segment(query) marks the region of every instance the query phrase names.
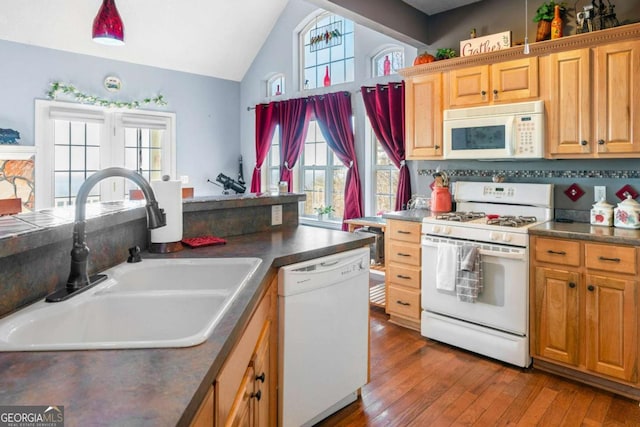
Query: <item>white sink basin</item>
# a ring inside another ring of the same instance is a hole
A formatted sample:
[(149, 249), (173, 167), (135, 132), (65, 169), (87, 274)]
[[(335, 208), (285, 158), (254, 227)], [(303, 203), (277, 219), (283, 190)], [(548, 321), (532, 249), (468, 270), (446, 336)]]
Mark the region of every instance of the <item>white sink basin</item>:
[(218, 258), (214, 259), (153, 259), (134, 264), (122, 264), (106, 271), (108, 279), (92, 288), (65, 301), (53, 303), (40, 301), (0, 320), (0, 351), (24, 351), (185, 347), (200, 344), (208, 338), (227, 308), (260, 264), (261, 260), (257, 258)]
[(229, 292), (251, 276), (260, 264), (262, 259), (256, 258), (192, 258), (188, 259), (146, 259), (139, 263), (122, 264), (104, 272), (112, 280), (103, 292), (175, 291), (181, 292), (190, 291), (210, 291)]

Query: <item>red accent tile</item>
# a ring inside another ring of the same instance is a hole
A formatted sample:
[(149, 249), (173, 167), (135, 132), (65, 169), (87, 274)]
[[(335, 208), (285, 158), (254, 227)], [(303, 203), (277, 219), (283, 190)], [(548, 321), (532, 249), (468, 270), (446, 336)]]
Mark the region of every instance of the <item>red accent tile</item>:
[(621, 200), (625, 200), (627, 197), (627, 195), (631, 195), (633, 199), (637, 198), (638, 194), (635, 190), (631, 185), (627, 184), (620, 189), (615, 193), (617, 197)]
[(585, 193), (579, 185), (574, 183), (564, 191), (565, 195), (570, 199), (575, 202), (576, 201), (585, 194)]

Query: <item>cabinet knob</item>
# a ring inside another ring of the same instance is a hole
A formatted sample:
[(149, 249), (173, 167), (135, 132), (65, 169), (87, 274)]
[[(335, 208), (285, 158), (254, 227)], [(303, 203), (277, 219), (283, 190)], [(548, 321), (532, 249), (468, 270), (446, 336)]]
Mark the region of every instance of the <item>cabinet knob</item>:
[(604, 145), (605, 143), (606, 142), (602, 139), (599, 139), (598, 141), (598, 145)]
[(580, 145), (583, 146), (585, 146), (589, 143), (585, 140), (581, 140), (583, 141), (580, 141)]
[(256, 392), (251, 394), (250, 396), (251, 398), (255, 398), (258, 401), (260, 401), (261, 397), (261, 390), (259, 390)]
[(440, 149), (440, 146), (439, 145), (435, 145), (434, 148), (436, 151)]
[(261, 381), (263, 384), (265, 381), (266, 377), (264, 372), (261, 373), (261, 374), (255, 377), (256, 382), (257, 381)]
[(482, 97), (486, 96), (487, 92), (486, 94), (486, 91), (482, 90), (480, 94), (481, 94)]
[(595, 289), (596, 288), (592, 285), (588, 285), (587, 287), (588, 291), (589, 291), (593, 292)]
[(498, 90), (496, 89), (493, 90), (494, 99), (497, 99), (498, 95)]
[(577, 285), (573, 282), (569, 282), (569, 287), (571, 288), (575, 288), (576, 286)]

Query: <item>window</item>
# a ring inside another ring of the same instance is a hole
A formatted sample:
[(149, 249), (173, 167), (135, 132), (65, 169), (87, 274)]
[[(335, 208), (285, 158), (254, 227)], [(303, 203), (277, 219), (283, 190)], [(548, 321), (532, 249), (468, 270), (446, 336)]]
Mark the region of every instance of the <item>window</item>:
[[(36, 209), (73, 205), (78, 190), (86, 178), (98, 170), (113, 166), (120, 166), (137, 171), (148, 180), (160, 179), (165, 173), (175, 177), (175, 114), (150, 111), (126, 111), (76, 104), (36, 100), (36, 144), (37, 148), (36, 165)], [(129, 190), (138, 188), (135, 184), (123, 178), (113, 178), (102, 182), (91, 190), (88, 201), (122, 200), (129, 198)]]
[(305, 217), (317, 218), (317, 208), (331, 206), (335, 209), (325, 219), (338, 221), (342, 219), (344, 211), (344, 198), (345, 182), (347, 169), (334, 154), (326, 142), (316, 121), (310, 121), (302, 157), (299, 162), (301, 187), (306, 195), (306, 200), (303, 204), (301, 215)]
[(266, 176), (262, 176), (262, 182), (265, 183), (267, 189), (272, 187), (278, 185), (280, 174), (280, 143), (279, 126), (276, 126), (274, 133), (270, 150), (266, 160), (265, 161), (268, 166)]
[(354, 40), (354, 26), (353, 22), (333, 14), (324, 13), (315, 17), (300, 33), (301, 59), (300, 69), (301, 73), (301, 89), (305, 90), (348, 82), (353, 82), (355, 77)]
[(285, 79), (283, 74), (279, 73), (271, 77), (267, 82), (267, 96), (270, 97), (283, 95), (285, 92)]
[(382, 50), (372, 58), (372, 77), (376, 77), (393, 74), (397, 74), (398, 70), (404, 67), (404, 52), (402, 48), (394, 46), (395, 47), (389, 47)]
[(371, 131), (373, 147), (373, 187), (375, 192), (373, 209), (376, 215), (386, 212), (390, 212), (395, 210), (396, 195), (399, 177), (399, 171), (391, 161), (373, 132)]

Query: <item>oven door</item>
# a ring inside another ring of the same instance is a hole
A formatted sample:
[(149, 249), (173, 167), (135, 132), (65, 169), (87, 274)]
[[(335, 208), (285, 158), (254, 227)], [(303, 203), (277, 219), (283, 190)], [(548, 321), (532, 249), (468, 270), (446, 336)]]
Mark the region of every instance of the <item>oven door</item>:
[[(423, 235), (422, 240), (422, 309), (427, 311), (526, 337), (528, 329), (528, 252), (527, 248), (491, 244)], [(460, 245), (473, 245), (480, 248), (483, 276), (483, 291), (479, 294), (475, 303), (463, 302), (459, 301), (455, 291), (449, 291), (436, 288), (437, 258), (438, 242)]]

